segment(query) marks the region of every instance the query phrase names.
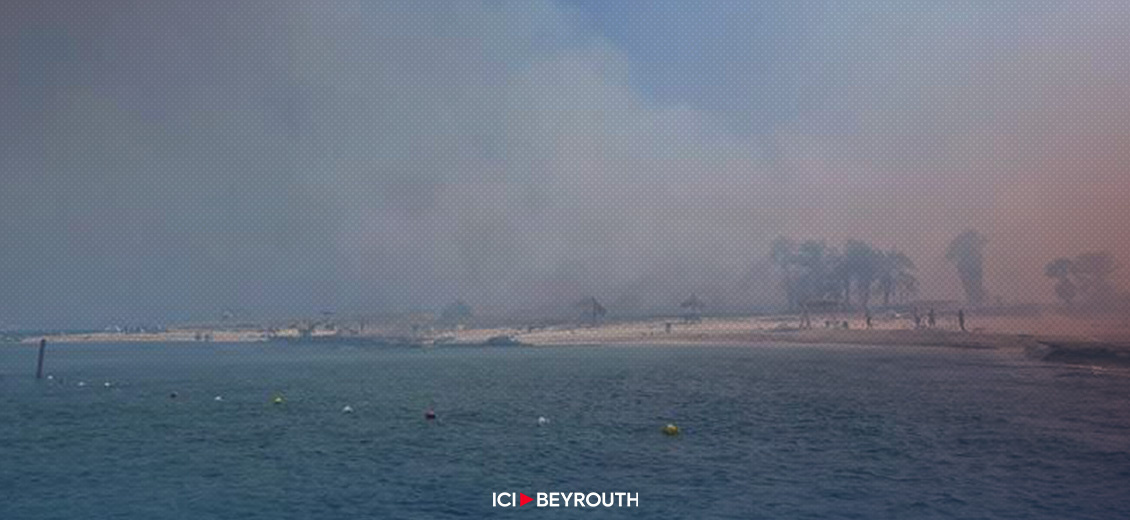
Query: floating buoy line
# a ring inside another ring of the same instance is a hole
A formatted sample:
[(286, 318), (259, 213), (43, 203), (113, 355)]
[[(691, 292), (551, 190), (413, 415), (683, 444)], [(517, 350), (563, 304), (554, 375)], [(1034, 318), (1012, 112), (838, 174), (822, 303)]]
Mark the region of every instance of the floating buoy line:
[[(680, 427), (673, 423), (668, 423), (660, 428), (662, 434), (669, 436), (677, 436), (682, 433)], [(424, 417), (428, 422), (437, 420), (438, 414), (433, 407), (428, 407), (424, 413)], [(286, 403), (285, 397), (281, 394), (275, 394), (269, 402), (273, 405), (282, 405)], [(547, 426), (551, 423), (550, 419), (544, 416), (538, 416), (536, 421), (537, 427), (543, 427)], [(350, 405), (345, 405), (340, 410), (341, 414), (346, 415), (350, 415), (355, 413), (355, 409)], [(180, 397), (179, 392), (173, 391), (168, 394), (168, 398), (174, 400)], [(222, 395), (217, 395), (213, 397), (213, 401), (218, 402), (226, 401)], [(116, 386), (112, 381), (105, 381), (102, 386), (109, 388)], [(87, 386), (87, 381), (78, 381), (75, 386), (82, 387)], [(45, 379), (52, 380), (56, 380), (55, 375), (48, 374)]]

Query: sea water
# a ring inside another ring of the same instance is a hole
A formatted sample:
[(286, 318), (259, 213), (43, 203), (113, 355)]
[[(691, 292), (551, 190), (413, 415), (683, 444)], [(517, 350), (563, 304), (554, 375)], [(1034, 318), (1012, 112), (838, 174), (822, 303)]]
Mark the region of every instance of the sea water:
[[(49, 345), (46, 366), (53, 379), (36, 381), (34, 346), (0, 346), (0, 519), (473, 518), (513, 516), (665, 518), (1127, 518), (1130, 509), (1130, 378), (1113, 371), (1045, 364), (1002, 352), (952, 349), (827, 346), (735, 347), (387, 348), (314, 345), (202, 344)], [(638, 507), (591, 510), (492, 507), (492, 496), (506, 492), (638, 493)], [(661, 428), (676, 423), (681, 434), (667, 437)]]

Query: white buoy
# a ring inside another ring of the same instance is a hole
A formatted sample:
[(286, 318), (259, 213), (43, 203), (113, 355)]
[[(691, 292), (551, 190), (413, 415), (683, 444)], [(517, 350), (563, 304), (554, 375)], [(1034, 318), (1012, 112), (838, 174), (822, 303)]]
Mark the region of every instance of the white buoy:
[(218, 401), (223, 401), (223, 397), (218, 395), (214, 397), (214, 401), (220, 402)]
[(45, 377), (49, 380), (54, 380), (54, 376), (50, 374), (49, 374)]
[(77, 386), (82, 387), (86, 386), (86, 382), (82, 381), (81, 381), (79, 382), (78, 382)]
[(538, 418), (538, 425), (540, 426), (544, 426), (548, 425), (550, 421), (546, 417), (542, 416)]
[(341, 412), (344, 414), (350, 414), (354, 413), (354, 409), (351, 406), (347, 405), (342, 408)]
[(112, 383), (107, 381), (107, 382), (104, 383), (104, 387), (109, 388), (113, 386)]

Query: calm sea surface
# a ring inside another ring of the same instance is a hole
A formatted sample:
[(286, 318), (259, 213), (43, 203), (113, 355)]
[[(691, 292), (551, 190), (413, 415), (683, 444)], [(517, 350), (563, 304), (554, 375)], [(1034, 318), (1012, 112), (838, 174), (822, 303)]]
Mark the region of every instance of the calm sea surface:
[[(773, 348), (481, 348), (385, 349), (322, 346), (193, 344), (189, 345), (51, 345), (46, 363), (54, 381), (34, 381), (35, 347), (0, 346), (0, 519), (276, 519), (490, 517), (787, 518), (1130, 518), (1130, 378), (1114, 373), (1040, 364), (992, 352), (941, 349), (796, 346)], [(491, 509), (491, 492), (586, 491), (639, 493), (639, 509)], [(677, 422), (684, 434), (666, 438), (659, 428)], [(425, 422), (424, 411), (433, 405), (440, 419)], [(275, 394), (285, 395), (285, 405), (269, 404)]]

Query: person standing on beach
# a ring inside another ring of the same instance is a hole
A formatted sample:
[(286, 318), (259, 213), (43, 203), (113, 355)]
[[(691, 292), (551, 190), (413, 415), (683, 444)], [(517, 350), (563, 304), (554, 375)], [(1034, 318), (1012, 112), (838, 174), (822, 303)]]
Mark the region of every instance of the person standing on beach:
[(914, 327), (916, 330), (921, 328), (921, 316), (919, 313), (917, 306), (914, 306), (912, 310), (913, 317), (914, 323)]
[(958, 320), (960, 329), (962, 332), (966, 332), (965, 318), (965, 314), (963, 309), (959, 309), (958, 314)]
[(931, 308), (928, 313), (927, 318), (928, 323), (928, 327), (932, 329), (936, 327), (936, 314), (935, 309)]

